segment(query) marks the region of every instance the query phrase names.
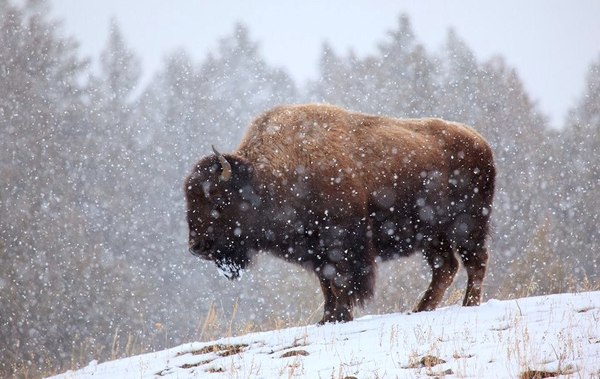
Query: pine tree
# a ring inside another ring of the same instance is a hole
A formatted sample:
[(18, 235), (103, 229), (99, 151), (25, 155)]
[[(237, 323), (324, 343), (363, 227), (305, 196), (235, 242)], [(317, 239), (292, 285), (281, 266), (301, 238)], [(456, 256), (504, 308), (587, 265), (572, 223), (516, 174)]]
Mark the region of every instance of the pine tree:
[(481, 74), (479, 65), (474, 54), (459, 37), (453, 29), (448, 31), (445, 45), (441, 57), (437, 59), (440, 63), (438, 76), (440, 81), (436, 95), (439, 102), (438, 115), (443, 118), (462, 122), (471, 125), (475, 125), (482, 120), (481, 107), (479, 101), (480, 90), (479, 79)]
[[(259, 53), (259, 45), (250, 39), (248, 29), (243, 25), (237, 24), (232, 35), (221, 40), (218, 47), (218, 55), (213, 56), (201, 69), (201, 75), (211, 79), (210, 96), (226, 106), (218, 111), (222, 123), (228, 122), (228, 137), (223, 148), (229, 148), (238, 142), (250, 121), (259, 113), (279, 104), (293, 102), (296, 98), (296, 89), (294, 83), (283, 70), (270, 68)], [(231, 96), (234, 92), (242, 96)]]
[(562, 250), (574, 257), (578, 263), (578, 278), (587, 276), (596, 281), (600, 278), (599, 272), (600, 260), (597, 253), (600, 246), (600, 233), (598, 227), (600, 220), (600, 196), (598, 192), (600, 181), (600, 56), (589, 67), (585, 80), (585, 91), (568, 116), (566, 129), (562, 132), (557, 141), (560, 145), (562, 154), (555, 164), (557, 183), (561, 184), (557, 195), (555, 211), (562, 221), (562, 226), (557, 234), (563, 238), (557, 238), (556, 243), (560, 245)]
[(322, 50), (320, 64), (320, 79), (312, 85), (310, 93), (312, 99), (331, 103), (364, 112), (400, 117), (432, 116), (437, 108), (435, 72), (434, 63), (423, 46), (417, 43), (408, 16), (404, 15), (398, 18), (398, 27), (388, 33), (388, 40), (380, 45), (377, 54), (360, 59), (351, 51), (347, 57), (338, 57), (329, 45), (325, 44)]
[[(2, 2), (0, 9), (0, 141), (0, 174), (2, 178), (0, 189), (0, 283), (0, 376), (9, 375), (11, 364), (31, 365), (30, 370), (36, 370), (45, 354), (48, 358), (58, 358), (71, 343), (64, 339), (70, 330), (57, 328), (65, 318), (64, 299), (69, 297), (62, 275), (75, 267), (85, 244), (85, 221), (78, 204), (81, 150), (85, 137), (80, 82), (87, 63), (77, 58), (76, 45), (72, 40), (60, 37), (56, 24), (45, 18), (48, 10), (42, 1), (29, 1), (20, 7)], [(68, 320), (77, 320), (82, 313), (68, 313)]]
[(321, 53), (319, 63), (320, 76), (318, 82), (311, 83), (310, 94), (311, 99), (317, 102), (335, 104), (342, 106), (351, 107), (346, 86), (348, 81), (347, 69), (342, 61), (341, 57), (338, 57), (333, 49), (328, 43), (324, 43), (321, 49)]
[(435, 88), (435, 75), (434, 66), (424, 47), (417, 42), (408, 15), (401, 15), (398, 20), (397, 29), (389, 31), (389, 40), (379, 46), (379, 52), (376, 57), (377, 63), (377, 69), (372, 77), (376, 84), (377, 89), (373, 96), (375, 103), (380, 105), (382, 114), (400, 117), (418, 117), (431, 116), (436, 106), (436, 100), (434, 96)]
[[(132, 211), (133, 198), (137, 190), (135, 176), (138, 172), (134, 156), (137, 150), (136, 131), (133, 122), (133, 109), (134, 105), (133, 92), (137, 85), (141, 70), (138, 60), (126, 45), (119, 27), (115, 20), (111, 20), (109, 37), (105, 47), (100, 56), (100, 72), (91, 76), (86, 90), (88, 110), (89, 133), (87, 146), (89, 158), (85, 162), (89, 177), (85, 184), (85, 191), (89, 202), (97, 205), (97, 215), (114, 227), (103, 230), (94, 230), (99, 234), (103, 234), (106, 239), (117, 238), (113, 245), (126, 249), (126, 244), (131, 238), (127, 230), (115, 230), (117, 225), (130, 226), (132, 222)], [(122, 194), (130, 194), (127, 196), (115, 196), (115, 193)]]

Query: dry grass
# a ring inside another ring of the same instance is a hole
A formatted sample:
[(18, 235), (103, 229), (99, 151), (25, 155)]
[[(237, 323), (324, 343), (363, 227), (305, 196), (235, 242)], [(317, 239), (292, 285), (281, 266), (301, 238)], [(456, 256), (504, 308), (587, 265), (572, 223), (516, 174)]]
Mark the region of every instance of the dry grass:
[[(261, 321), (245, 320), (239, 315), (237, 303), (231, 310), (219, 309), (214, 303), (209, 306), (205, 314), (199, 318), (195, 328), (186, 340), (190, 342), (210, 341), (222, 338), (315, 323), (321, 317), (322, 305), (319, 293), (307, 288), (315, 284), (310, 282), (302, 288), (294, 288), (297, 292), (306, 293), (311, 300), (300, 303), (305, 308), (285, 317), (273, 317)], [(419, 258), (409, 258), (408, 262), (404, 260), (381, 271), (378, 281), (376, 297), (364, 310), (357, 310), (356, 317), (366, 314), (379, 314), (395, 312), (403, 312), (410, 310), (420, 295), (419, 289), (425, 288), (428, 283), (427, 270)], [(89, 337), (73, 344), (69, 367), (61, 367), (59, 371), (79, 368), (88, 363), (90, 352), (97, 357), (107, 357), (111, 360), (135, 355), (151, 351), (151, 346), (168, 346), (169, 338), (169, 326), (156, 322), (151, 329), (141, 334), (123, 333), (119, 327), (115, 328), (110, 346), (98, 346)], [(530, 369), (532, 351), (528, 351), (527, 331), (523, 329), (520, 341), (515, 342), (514, 349), (507, 353), (519, 361), (523, 371), (519, 374), (521, 378), (541, 378), (551, 374)], [(442, 306), (461, 304), (464, 291), (464, 278), (459, 275), (446, 295)], [(35, 370), (24, 364), (16, 364), (14, 368), (14, 377), (27, 379), (56, 374), (55, 369)], [(592, 282), (587, 278), (577, 281), (571, 279), (563, 292), (578, 292), (600, 290), (600, 282)], [(536, 284), (527, 285), (525, 295), (536, 295)], [(429, 343), (426, 330), (414, 331), (422, 336), (423, 343)], [(288, 374), (296, 373), (302, 368), (297, 365), (291, 365)], [(505, 299), (513, 296), (494, 293), (493, 298)], [(423, 364), (420, 356), (415, 356), (410, 360), (416, 364)], [(559, 374), (565, 375), (570, 369), (563, 367)], [(558, 359), (565, 352), (557, 352)], [(45, 367), (56, 367), (49, 362)], [(460, 372), (453, 374), (460, 377)], [(407, 278), (402, 281), (397, 278)]]

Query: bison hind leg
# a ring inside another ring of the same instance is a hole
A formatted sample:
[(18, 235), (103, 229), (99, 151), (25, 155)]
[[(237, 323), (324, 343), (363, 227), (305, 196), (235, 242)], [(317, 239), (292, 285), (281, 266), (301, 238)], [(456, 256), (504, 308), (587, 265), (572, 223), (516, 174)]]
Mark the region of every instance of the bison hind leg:
[(489, 221), (487, 216), (476, 218), (469, 218), (474, 221), (472, 229), (466, 228), (466, 233), (460, 233), (461, 230), (460, 225), (456, 228), (456, 232), (453, 237), (456, 243), (457, 251), (466, 270), (468, 278), (467, 285), (463, 302), (463, 306), (476, 306), (480, 304), (482, 296), (483, 282), (486, 272), (488, 257), (488, 251), (486, 247), (486, 242), (489, 231)]
[(455, 257), (453, 248), (447, 239), (443, 238), (433, 239), (425, 248), (424, 254), (432, 271), (432, 277), (430, 285), (417, 305), (414, 310), (416, 312), (432, 310), (436, 308), (443, 298), (446, 291), (453, 281), (459, 266), (457, 258)]
[(459, 252), (460, 257), (467, 272), (468, 278), (467, 286), (463, 302), (463, 306), (476, 306), (480, 304), (482, 296), (483, 281), (485, 276), (488, 258), (488, 253), (486, 248), (482, 247), (474, 250), (468, 250), (460, 249)]

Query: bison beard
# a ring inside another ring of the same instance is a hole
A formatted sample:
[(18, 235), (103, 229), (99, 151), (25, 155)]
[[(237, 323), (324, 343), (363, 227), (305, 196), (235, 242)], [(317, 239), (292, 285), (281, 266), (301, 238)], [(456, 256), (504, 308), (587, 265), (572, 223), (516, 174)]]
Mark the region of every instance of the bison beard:
[(437, 119), (401, 120), (350, 112), (328, 105), (280, 106), (267, 112), (252, 122), (243, 141), (233, 154), (222, 154), (213, 148), (214, 154), (200, 160), (185, 182), (190, 251), (201, 258), (214, 261), (222, 274), (229, 279), (238, 279), (256, 251), (266, 251), (315, 272), (319, 279), (325, 301), (322, 322), (352, 321), (352, 310), (373, 295), (376, 257), (386, 260), (422, 251), (432, 270), (432, 282), (414, 311), (432, 310), (439, 304), (458, 270), (458, 255), (467, 271), (468, 279), (463, 305), (479, 305), (488, 256), (486, 245), (494, 190), (495, 170), (491, 149), (481, 136), (468, 127)]
[(240, 279), (243, 273), (243, 267), (238, 263), (228, 258), (224, 258), (215, 260), (219, 273), (226, 278), (232, 280), (236, 279)]

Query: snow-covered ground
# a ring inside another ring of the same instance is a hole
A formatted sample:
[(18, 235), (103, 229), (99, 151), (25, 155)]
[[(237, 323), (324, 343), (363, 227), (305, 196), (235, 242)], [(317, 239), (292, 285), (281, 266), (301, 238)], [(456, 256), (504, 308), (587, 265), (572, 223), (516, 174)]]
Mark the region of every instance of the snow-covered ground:
[(364, 317), (346, 324), (298, 327), (228, 338), (210, 342), (185, 344), (171, 349), (99, 364), (94, 362), (79, 371), (69, 371), (55, 378), (219, 378), (427, 378), (437, 377), (466, 378), (542, 378), (558, 376), (572, 378), (600, 378), (600, 291), (527, 298), (508, 301), (491, 300), (478, 307), (467, 308), (455, 306), (418, 314), (393, 314)]

